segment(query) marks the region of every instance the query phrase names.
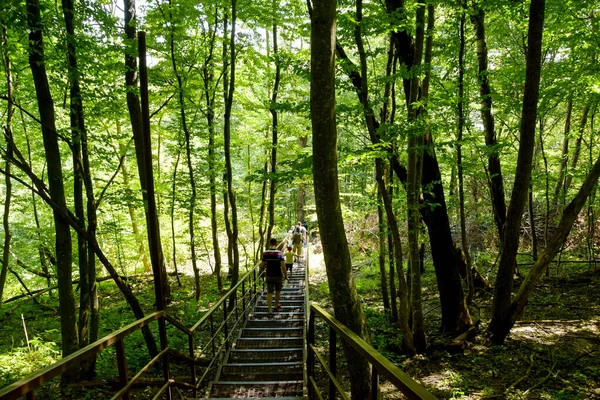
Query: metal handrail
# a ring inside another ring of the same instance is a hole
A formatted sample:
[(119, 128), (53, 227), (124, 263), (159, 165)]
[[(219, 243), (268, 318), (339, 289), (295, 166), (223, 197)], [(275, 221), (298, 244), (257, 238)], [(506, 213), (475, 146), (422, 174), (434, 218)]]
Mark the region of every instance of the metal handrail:
[[(91, 358), (109, 347), (115, 346), (119, 371), (120, 389), (112, 399), (129, 399), (129, 390), (135, 382), (159, 360), (171, 353), (178, 353), (175, 349), (168, 346), (164, 348), (133, 377), (128, 380), (125, 357), (124, 340), (129, 335), (154, 321), (163, 320), (169, 323), (188, 337), (189, 361), (191, 365), (192, 386), (186, 382), (178, 382), (173, 379), (168, 380), (160, 389), (159, 393), (163, 392), (168, 386), (175, 385), (193, 389), (195, 397), (202, 381), (196, 378), (197, 359), (194, 354), (194, 335), (210, 320), (212, 328), (212, 316), (220, 307), (224, 308), (223, 323), (227, 332), (227, 322), (234, 312), (238, 318), (232, 325), (237, 326), (240, 318), (237, 314), (238, 290), (242, 286), (241, 292), (243, 307), (241, 318), (245, 318), (250, 305), (255, 301), (257, 294), (256, 285), (262, 273), (256, 265), (219, 299), (200, 319), (192, 328), (188, 329), (164, 311), (158, 311), (132, 323), (105, 337), (75, 352), (51, 365), (24, 378), (0, 390), (0, 400), (11, 400), (26, 396), (28, 400), (33, 400), (35, 396), (35, 390), (47, 382), (85, 360)], [(225, 333), (224, 344), (227, 350), (227, 344), (235, 331)], [(235, 309), (228, 311), (226, 302), (230, 298), (234, 303)], [(213, 352), (213, 359), (209, 365), (210, 367), (221, 352)], [(247, 304), (246, 297), (249, 293), (253, 294)], [(246, 284), (251, 281), (250, 287), (246, 290)], [(214, 340), (213, 333), (210, 340)]]
[[(336, 354), (335, 347), (337, 333), (345, 343), (349, 345), (368, 361), (372, 366), (371, 389), (371, 400), (377, 400), (379, 395), (378, 382), (379, 375), (384, 376), (405, 395), (411, 399), (433, 400), (437, 398), (390, 361), (378, 352), (361, 338), (318, 305), (311, 303), (307, 341), (307, 347), (308, 359), (307, 364), (309, 383), (309, 399), (314, 399), (316, 395), (321, 398), (321, 394), (316, 384), (314, 376), (315, 356), (327, 373), (329, 381), (329, 398), (335, 398), (336, 392), (345, 397), (336, 376)], [(315, 315), (320, 316), (329, 326), (329, 363), (327, 366), (315, 346)]]

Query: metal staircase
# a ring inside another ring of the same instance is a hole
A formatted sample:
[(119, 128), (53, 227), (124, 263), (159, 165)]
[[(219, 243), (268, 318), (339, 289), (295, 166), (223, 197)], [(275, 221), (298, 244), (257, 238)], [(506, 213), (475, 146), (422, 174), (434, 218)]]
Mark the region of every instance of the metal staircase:
[(234, 344), (225, 356), (223, 364), (219, 368), (215, 378), (208, 388), (207, 397), (213, 399), (250, 398), (270, 398), (290, 400), (302, 399), (305, 391), (305, 344), (306, 276), (304, 258), (295, 264), (288, 285), (282, 289), (280, 303), (283, 311), (269, 313), (264, 291), (259, 298)]

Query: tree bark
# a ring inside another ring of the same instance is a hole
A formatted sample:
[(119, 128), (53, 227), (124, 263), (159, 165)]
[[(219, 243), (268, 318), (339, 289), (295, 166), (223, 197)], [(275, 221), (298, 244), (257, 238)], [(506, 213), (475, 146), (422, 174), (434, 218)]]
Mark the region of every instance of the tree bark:
[(465, 14), (461, 13), (460, 19), (459, 34), (460, 45), (459, 46), (459, 64), (458, 87), (458, 97), (457, 112), (458, 116), (457, 133), (457, 171), (458, 179), (459, 207), (461, 234), (461, 241), (466, 263), (466, 280), (468, 289), (466, 299), (467, 304), (470, 304), (474, 295), (474, 287), (472, 270), (466, 228), (465, 202), (464, 193), (464, 173), (462, 159), (462, 148), (465, 118), (464, 111), (464, 77), (465, 69), (464, 65), (465, 53)]
[(390, 314), (390, 301), (388, 292), (386, 270), (386, 256), (385, 258), (386, 250), (386, 236), (387, 238), (386, 222), (383, 214), (384, 212), (383, 208), (381, 191), (378, 188), (378, 202), (377, 209), (378, 213), (379, 231), (378, 239), (379, 241), (379, 250), (378, 259), (380, 271), (380, 284), (384, 309), (385, 314)]
[[(276, 174), (277, 164), (278, 128), (278, 121), (277, 100), (281, 76), (281, 68), (279, 60), (277, 26), (277, 22), (275, 19), (272, 26), (273, 44), (273, 56), (275, 64), (275, 77), (270, 105), (270, 111), (272, 118), (272, 136), (271, 159), (271, 171), (269, 193), (269, 222), (266, 240), (270, 240), (275, 222), (275, 198), (277, 182)], [(278, 14), (276, 7), (273, 11), (274, 15)], [(273, 2), (274, 7), (278, 3)]]
[(557, 210), (565, 176), (565, 172), (567, 168), (568, 159), (569, 137), (571, 129), (571, 123), (573, 100), (570, 96), (567, 105), (564, 132), (561, 155), (561, 162), (560, 162), (557, 180), (554, 190), (553, 195), (553, 209)]
[(5, 195), (3, 220), (4, 238), (2, 260), (2, 264), (0, 267), (0, 305), (2, 305), (3, 294), (9, 266), (9, 259), (12, 235), (10, 228), (10, 211), (12, 195), (12, 187), (10, 158), (12, 158), (13, 152), (11, 143), (12, 141), (12, 119), (14, 111), (13, 104), (13, 81), (11, 60), (8, 51), (8, 39), (5, 21), (1, 19), (0, 24), (2, 28), (1, 35), (2, 47), (1, 52), (6, 81), (8, 103), (6, 114), (6, 124), (4, 127), (4, 132), (6, 144), (5, 183)]
[[(29, 31), (29, 62), (34, 82), (38, 104), (45, 152), (46, 154), (50, 197), (59, 210), (54, 210), (55, 243), (59, 292), (62, 345), (62, 354), (64, 358), (77, 350), (78, 346), (74, 298), (71, 282), (72, 278), (72, 248), (70, 227), (60, 216), (60, 212), (66, 213), (67, 209), (63, 180), (61, 157), (55, 123), (55, 111), (46, 72), (40, 8), (39, 0), (27, 0), (27, 19)], [(75, 377), (72, 371), (62, 375), (64, 383), (72, 381)]]
[(488, 153), (488, 161), (489, 181), (494, 219), (498, 232), (500, 245), (504, 237), (503, 228), (506, 221), (506, 208), (504, 188), (495, 127), (494, 117), (492, 113), (492, 95), (489, 80), (488, 51), (485, 30), (485, 12), (478, 5), (474, 5), (475, 9), (471, 16), (471, 20), (474, 25), (475, 30), (478, 66), (479, 84), (481, 111), (486, 146)]
[(236, 60), (235, 41), (237, 10), (236, 0), (231, 0), (231, 14), (230, 55), (229, 62), (230, 66), (229, 81), (226, 86), (225, 95), (224, 130), (224, 148), (226, 175), (227, 196), (231, 210), (231, 228), (230, 245), (232, 249), (233, 260), (230, 261), (232, 266), (231, 287), (237, 283), (239, 276), (239, 260), (238, 237), (238, 224), (236, 200), (235, 193), (233, 189), (233, 179), (231, 157), (231, 112), (235, 87), (235, 64)]
[(520, 130), (520, 142), (514, 183), (504, 231), (503, 247), (501, 251), (493, 301), (493, 316), (489, 328), (492, 333), (492, 340), (496, 343), (503, 343), (505, 336), (505, 322), (510, 314), (510, 306), (514, 267), (519, 244), (521, 219), (527, 199), (528, 189), (531, 177), (532, 162), (535, 140), (535, 132), (541, 68), (541, 53), (545, 0), (532, 0), (530, 5), (527, 53), (526, 60), (526, 74)]
[(575, 147), (573, 155), (571, 161), (570, 166), (570, 170), (566, 178), (563, 190), (563, 197), (565, 198), (571, 184), (573, 175), (578, 163), (579, 156), (581, 151), (581, 146), (583, 138), (583, 135), (587, 121), (588, 116), (591, 106), (589, 101), (584, 108), (582, 114), (579, 125), (579, 133), (577, 138), (575, 142)]
[[(137, 222), (136, 211), (132, 199), (134, 196), (133, 190), (131, 188), (130, 177), (125, 158), (121, 164), (121, 170), (123, 178), (123, 183), (127, 197), (126, 201), (129, 215), (131, 222), (133, 234), (138, 245), (138, 253), (142, 260), (145, 273), (151, 272), (151, 268), (148, 253), (145, 248), (145, 244)], [(125, 155), (127, 151), (126, 147), (121, 143), (119, 143), (119, 151), (121, 155)], [(117, 123), (117, 132), (120, 133), (120, 124)]]
[[(86, 220), (83, 195), (84, 188), (86, 193), (88, 221), (89, 221), (88, 233), (95, 235), (96, 227), (96, 208), (89, 162), (89, 158), (87, 142), (87, 130), (85, 124), (76, 50), (74, 7), (74, 0), (62, 0), (62, 5), (66, 29), (67, 43), (67, 62), (69, 74), (70, 92), (70, 117), (72, 136), (72, 148), (74, 168), (74, 202), (76, 215), (82, 229), (85, 230)], [(95, 277), (95, 256), (88, 248), (86, 240), (82, 234), (77, 234), (80, 282), (80, 299), (78, 329), (79, 343), (81, 349), (94, 341), (98, 334), (98, 321), (99, 315), (97, 293)], [(82, 378), (91, 379), (95, 373), (95, 357), (81, 364)]]
[[(342, 216), (339, 195), (337, 164), (337, 132), (335, 116), (335, 37), (336, 0), (331, 0), (314, 2), (311, 18), (311, 115), (313, 138), (313, 175), (319, 230), (322, 242), (329, 285), (336, 317), (361, 337), (368, 338), (368, 333), (351, 271), (351, 261)], [(370, 386), (369, 378), (370, 373), (367, 361), (348, 346), (344, 346), (351, 383), (352, 398), (363, 399), (368, 397)]]
[(215, 157), (215, 116), (214, 112), (216, 89), (214, 86), (214, 70), (213, 55), (215, 40), (217, 19), (215, 15), (215, 27), (209, 26), (209, 34), (210, 38), (209, 45), (209, 54), (203, 65), (202, 74), (206, 106), (207, 110), (206, 115), (209, 136), (208, 149), (208, 159), (210, 194), (211, 222), (211, 230), (214, 260), (215, 264), (214, 273), (217, 277), (217, 283), (219, 291), (223, 290), (223, 286), (221, 273), (222, 263), (218, 233), (217, 202), (217, 194), (216, 173), (217, 169)]
[[(142, 192), (147, 227), (157, 222), (151, 221), (148, 209), (148, 184), (145, 178), (147, 174), (144, 159), (145, 155), (142, 111), (138, 94), (137, 62), (134, 54), (131, 54), (132, 48), (138, 48), (132, 45), (137, 42), (136, 35), (136, 17), (135, 0), (124, 0), (125, 31), (127, 40), (125, 59), (126, 71), (125, 76), (127, 91), (126, 95), (132, 129), (134, 140), (138, 170)], [(159, 261), (159, 266), (162, 276), (167, 277), (165, 262), (162, 251), (162, 247), (159, 239), (157, 252), (160, 254)], [(165, 303), (169, 303), (171, 295), (167, 278), (162, 281), (162, 289)]]
[(181, 126), (184, 134), (185, 142), (186, 160), (191, 190), (191, 195), (189, 199), (188, 222), (191, 260), (195, 280), (195, 297), (197, 301), (200, 299), (200, 274), (197, 263), (197, 259), (195, 245), (195, 214), (197, 191), (192, 160), (191, 135), (188, 125), (186, 114), (186, 108), (184, 94), (183, 79), (178, 69), (175, 54), (175, 43), (174, 34), (175, 24), (172, 13), (172, 1), (169, 0), (169, 16), (171, 29), (169, 38), (171, 63), (177, 83), (177, 89)]

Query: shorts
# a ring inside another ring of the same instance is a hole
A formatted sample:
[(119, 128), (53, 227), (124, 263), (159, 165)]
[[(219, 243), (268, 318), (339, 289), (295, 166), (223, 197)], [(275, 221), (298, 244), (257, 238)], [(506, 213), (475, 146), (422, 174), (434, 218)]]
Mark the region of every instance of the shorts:
[(281, 277), (266, 277), (265, 281), (267, 286), (267, 291), (268, 293), (272, 293), (275, 291), (279, 292), (282, 290), (283, 284), (283, 278)]
[(288, 272), (291, 272), (292, 271), (293, 263), (292, 263), (287, 264), (286, 262), (285, 266), (286, 264), (286, 268)]

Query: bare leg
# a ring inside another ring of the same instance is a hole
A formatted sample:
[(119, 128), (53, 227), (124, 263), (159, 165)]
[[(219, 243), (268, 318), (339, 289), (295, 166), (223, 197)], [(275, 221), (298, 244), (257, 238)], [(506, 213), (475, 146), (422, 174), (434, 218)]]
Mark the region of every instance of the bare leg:
[[(267, 301), (268, 309), (269, 313), (272, 312), (272, 293), (267, 293)], [(276, 297), (276, 303), (278, 303), (279, 296), (279, 292), (277, 292)]]
[(276, 308), (280, 306), (279, 302), (280, 298), (281, 291), (277, 291), (275, 295), (275, 306)]

